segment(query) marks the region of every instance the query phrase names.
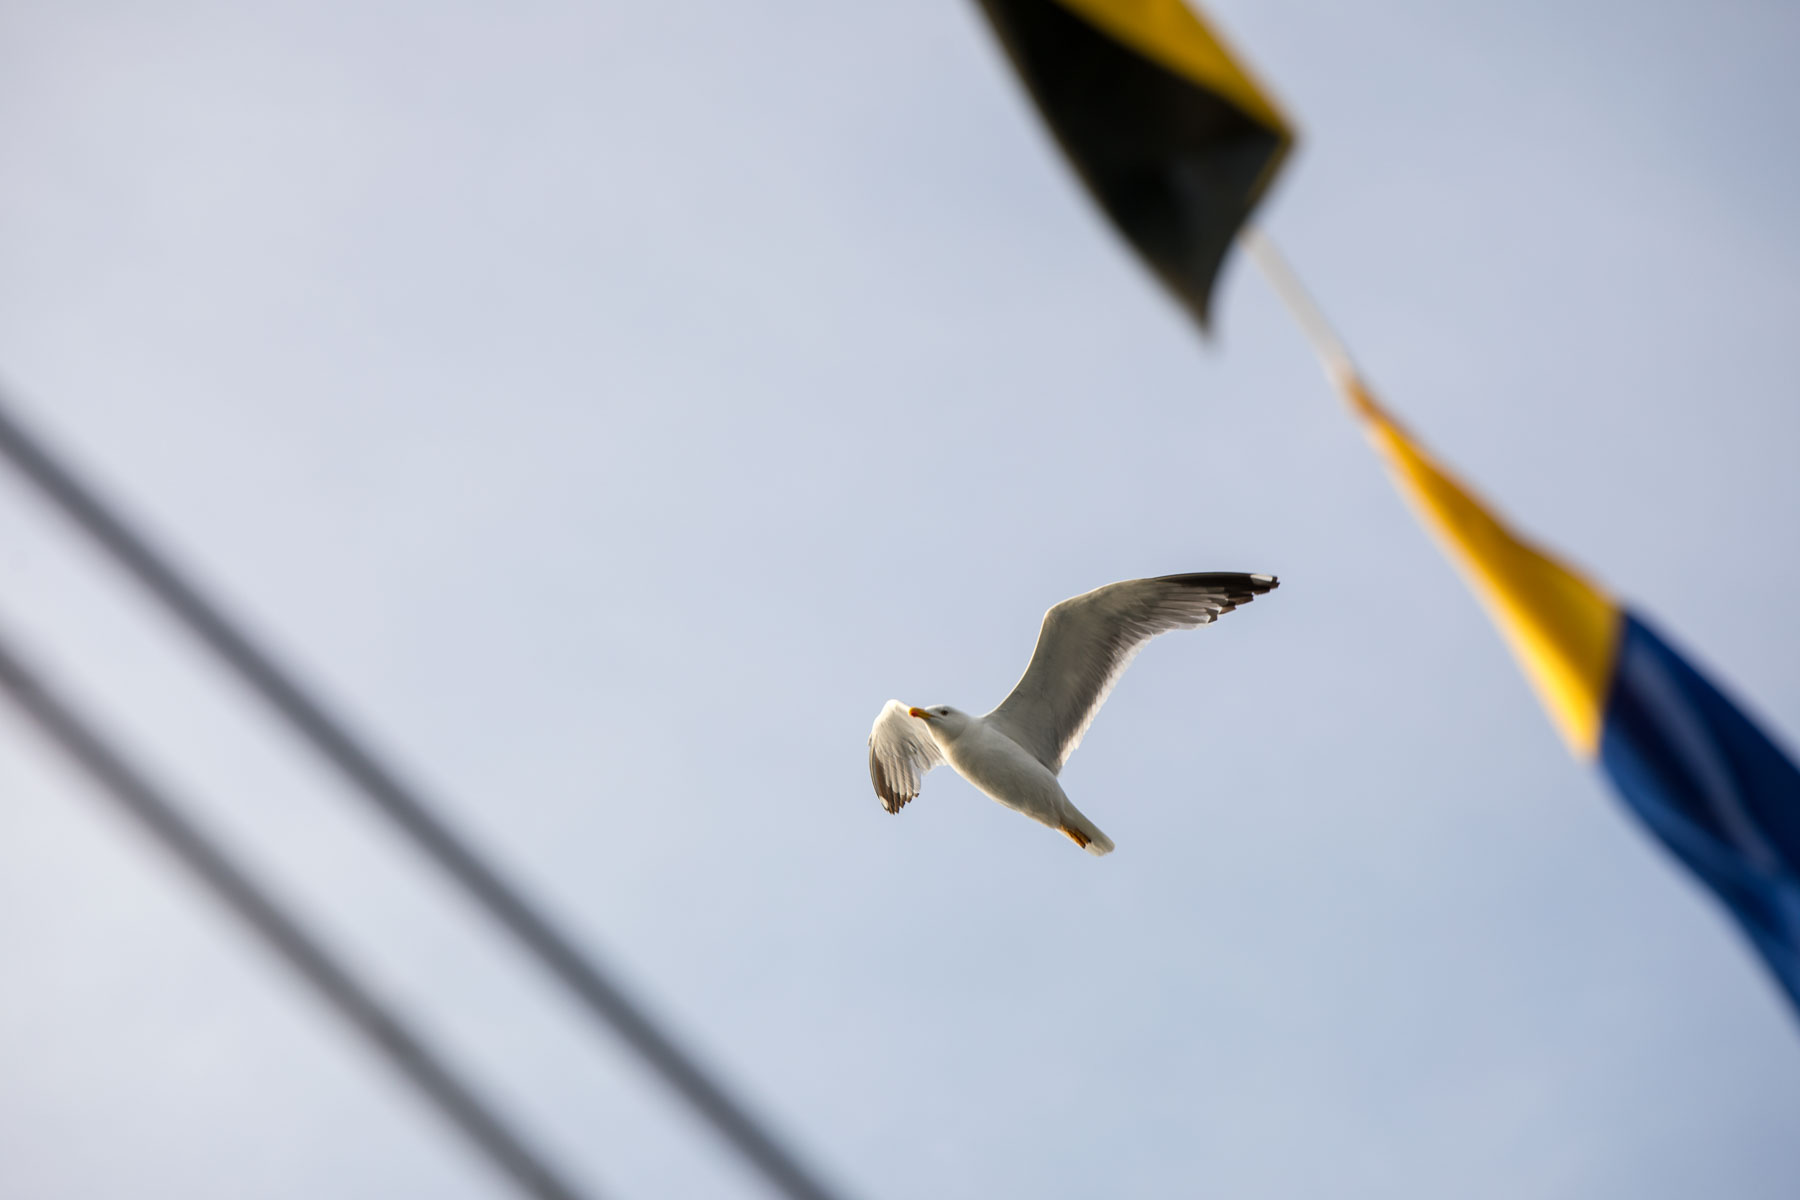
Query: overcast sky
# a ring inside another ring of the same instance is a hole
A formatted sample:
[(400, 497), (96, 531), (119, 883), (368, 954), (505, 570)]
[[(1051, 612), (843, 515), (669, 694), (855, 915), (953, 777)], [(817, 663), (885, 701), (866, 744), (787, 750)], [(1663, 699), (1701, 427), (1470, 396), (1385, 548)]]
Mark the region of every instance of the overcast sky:
[[(1788, 1197), (1800, 1172), (1800, 1027), (1729, 922), (1560, 744), (1489, 624), (1392, 490), (1248, 262), (1227, 269), (1210, 347), (1121, 247), (1058, 158), (971, 2), (449, 5), (378, 0), (360, 5), (23, 3), (0, 5), (0, 377), (33, 419), (323, 688), (856, 1197)], [(1396, 411), (1487, 496), (1649, 615), (1792, 746), (1800, 735), (1797, 382), (1800, 9), (1781, 3), (1219, 1), (1210, 9), (1303, 128), (1265, 217)], [(23, 1197), (500, 1197), (506, 1190), (290, 979), (6, 711), (0, 719), (0, 1194)], [(0, 619), (596, 1190), (632, 1198), (764, 1194), (730, 1160), (38, 503), (0, 471)], [(1275, 571), (1283, 588), (1209, 629), (1161, 639), (1137, 660), (1063, 778), (1119, 851), (1097, 861), (941, 772), (897, 818), (871, 795), (863, 739), (885, 699), (986, 709), (1012, 685), (1050, 603), (1114, 579), (1187, 570)]]

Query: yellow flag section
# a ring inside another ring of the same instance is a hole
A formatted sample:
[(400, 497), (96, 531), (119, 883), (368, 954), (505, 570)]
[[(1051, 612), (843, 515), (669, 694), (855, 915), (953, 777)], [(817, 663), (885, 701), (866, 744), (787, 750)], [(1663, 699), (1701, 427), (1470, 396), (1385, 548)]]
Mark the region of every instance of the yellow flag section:
[(1488, 611), (1571, 749), (1585, 760), (1597, 756), (1621, 629), (1620, 608), (1605, 592), (1573, 570), (1520, 539), (1412, 441), (1353, 374), (1344, 373), (1337, 380), (1346, 399), (1364, 422), (1374, 448), (1384, 457), (1398, 486), (1456, 563)]

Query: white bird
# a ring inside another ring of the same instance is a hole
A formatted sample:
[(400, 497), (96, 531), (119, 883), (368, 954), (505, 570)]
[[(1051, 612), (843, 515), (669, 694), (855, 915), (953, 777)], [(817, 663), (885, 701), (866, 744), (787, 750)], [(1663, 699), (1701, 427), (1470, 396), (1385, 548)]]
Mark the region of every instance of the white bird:
[(1191, 573), (1113, 583), (1058, 603), (1046, 612), (1031, 662), (1012, 692), (992, 712), (977, 718), (944, 704), (921, 709), (890, 699), (876, 719), (869, 740), (869, 765), (874, 788), (889, 813), (896, 813), (919, 794), (924, 774), (946, 762), (986, 796), (1064, 834), (1092, 855), (1106, 855), (1115, 845), (1066, 796), (1057, 777), (1125, 668), (1149, 639), (1169, 630), (1199, 627), (1279, 586), (1272, 574)]

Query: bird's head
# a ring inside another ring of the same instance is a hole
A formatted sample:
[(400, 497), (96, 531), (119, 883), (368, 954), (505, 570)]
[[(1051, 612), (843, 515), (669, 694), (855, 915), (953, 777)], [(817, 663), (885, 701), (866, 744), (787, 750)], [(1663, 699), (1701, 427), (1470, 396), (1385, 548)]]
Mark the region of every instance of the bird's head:
[(923, 721), (939, 740), (954, 740), (967, 728), (971, 720), (968, 715), (948, 705), (938, 705), (927, 708), (913, 707), (909, 709), (909, 716)]

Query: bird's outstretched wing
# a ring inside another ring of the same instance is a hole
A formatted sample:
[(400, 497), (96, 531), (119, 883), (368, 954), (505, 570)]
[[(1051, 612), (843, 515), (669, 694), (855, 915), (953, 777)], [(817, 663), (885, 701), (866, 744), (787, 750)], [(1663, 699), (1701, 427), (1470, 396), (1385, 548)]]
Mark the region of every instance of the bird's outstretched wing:
[(1274, 575), (1199, 572), (1113, 583), (1061, 602), (1047, 611), (1032, 659), (1016, 687), (987, 718), (1055, 773), (1075, 750), (1116, 681), (1146, 641), (1159, 633), (1203, 625), (1279, 585)]
[(889, 813), (898, 813), (903, 806), (919, 795), (923, 776), (946, 759), (921, 720), (910, 716), (908, 707), (897, 700), (889, 700), (875, 721), (869, 739), (869, 769), (876, 793)]

